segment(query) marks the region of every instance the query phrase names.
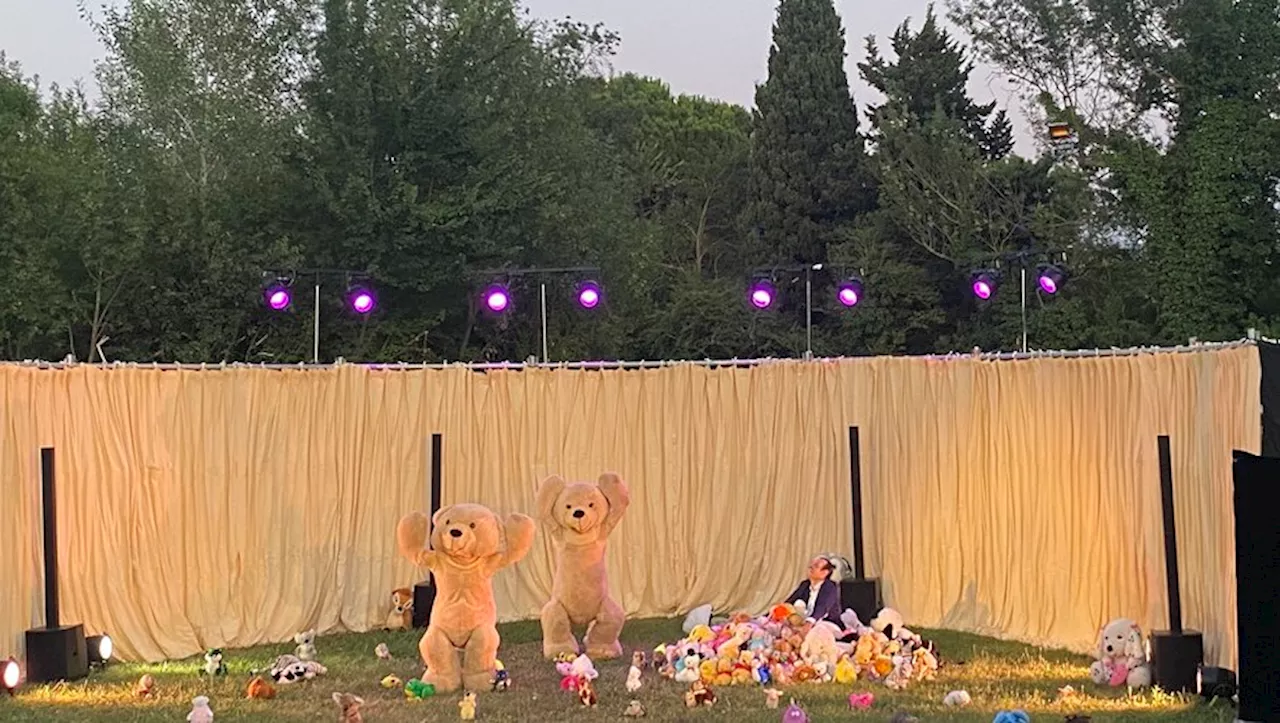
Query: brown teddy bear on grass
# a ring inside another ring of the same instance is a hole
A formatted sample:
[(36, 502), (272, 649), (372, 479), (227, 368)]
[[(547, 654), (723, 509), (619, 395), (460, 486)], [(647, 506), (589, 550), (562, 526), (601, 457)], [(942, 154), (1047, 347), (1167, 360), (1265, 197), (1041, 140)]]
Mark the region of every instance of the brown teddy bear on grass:
[[(477, 504), (458, 504), (442, 508), (430, 519), (418, 511), (403, 517), (396, 528), (400, 553), (417, 565), (432, 570), (436, 594), (426, 631), (418, 646), (427, 670), (422, 679), (443, 693), (461, 688), (475, 691), (488, 686), (493, 677), (500, 638), (496, 626), (496, 612), (491, 579), (495, 572), (522, 559), (530, 551), (536, 530), (535, 522), (526, 515), (514, 513), (502, 521), (488, 508)], [(462, 653), (461, 668), (458, 659), (458, 651)], [(430, 547), (426, 546), (430, 529)]]
[(541, 612), (544, 654), (548, 659), (564, 653), (579, 654), (579, 645), (572, 632), (572, 625), (587, 625), (584, 643), (588, 657), (599, 659), (617, 658), (622, 652), (619, 636), (625, 621), (624, 609), (609, 595), (605, 558), (608, 537), (623, 517), (630, 501), (627, 485), (616, 474), (605, 473), (595, 482), (579, 482), (568, 485), (559, 475), (543, 480), (537, 495), (538, 514), (551, 531), (556, 555), (556, 564), (551, 598)]

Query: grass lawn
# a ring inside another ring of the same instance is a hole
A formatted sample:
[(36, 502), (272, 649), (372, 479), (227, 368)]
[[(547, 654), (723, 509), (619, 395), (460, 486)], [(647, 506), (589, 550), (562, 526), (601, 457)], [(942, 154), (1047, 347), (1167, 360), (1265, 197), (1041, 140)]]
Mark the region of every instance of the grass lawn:
[[(458, 719), (457, 692), (422, 701), (406, 701), (401, 690), (382, 690), (378, 681), (391, 672), (406, 680), (422, 672), (416, 649), (419, 632), (332, 635), (317, 639), (318, 659), (330, 669), (328, 675), (306, 683), (281, 686), (275, 700), (245, 700), (244, 692), (251, 668), (267, 667), (277, 654), (293, 652), (290, 644), (227, 652), (228, 677), (211, 682), (197, 675), (202, 659), (151, 665), (112, 664), (83, 681), (52, 686), (25, 686), (14, 699), (0, 695), (0, 720), (10, 723), (33, 721), (184, 721), (194, 695), (208, 695), (217, 721), (309, 721), (338, 719), (331, 695), (336, 690), (364, 697), (367, 721), (411, 722)], [(804, 684), (784, 689), (783, 706), (789, 695), (802, 704), (814, 720), (885, 720), (900, 709), (927, 721), (990, 721), (997, 709), (1024, 708), (1034, 720), (1059, 721), (1072, 712), (1092, 715), (1094, 721), (1232, 721), (1235, 710), (1225, 703), (1209, 706), (1152, 691), (1129, 696), (1123, 689), (1099, 689), (1087, 681), (1087, 660), (1077, 655), (947, 631), (919, 631), (936, 642), (946, 664), (936, 681), (913, 684), (897, 693), (878, 683), (858, 682), (852, 688), (833, 684)], [(480, 692), (477, 721), (537, 721), (618, 720), (630, 697), (623, 686), (632, 648), (651, 650), (656, 644), (680, 638), (679, 620), (631, 620), (622, 634), (628, 655), (616, 661), (597, 662), (599, 708), (593, 711), (579, 707), (575, 695), (560, 692), (553, 664), (542, 659), (538, 623), (526, 622), (500, 626), (504, 644), (499, 654), (511, 675), (512, 689), (502, 693)], [(713, 708), (685, 709), (682, 695), (686, 687), (645, 671), (645, 685), (636, 696), (648, 709), (648, 720), (695, 721), (779, 721), (781, 711), (764, 709), (764, 696), (756, 685), (718, 688), (719, 701)], [(151, 673), (157, 681), (155, 700), (139, 701), (132, 696), (132, 685), (142, 673)], [(874, 691), (877, 703), (868, 711), (850, 712), (846, 696), (854, 691)], [(967, 689), (974, 701), (966, 710), (943, 707), (941, 698), (952, 689)], [(1080, 692), (1072, 702), (1055, 702), (1059, 687), (1072, 685)], [(387, 642), (395, 658), (389, 661), (378, 660), (372, 651), (378, 642)]]

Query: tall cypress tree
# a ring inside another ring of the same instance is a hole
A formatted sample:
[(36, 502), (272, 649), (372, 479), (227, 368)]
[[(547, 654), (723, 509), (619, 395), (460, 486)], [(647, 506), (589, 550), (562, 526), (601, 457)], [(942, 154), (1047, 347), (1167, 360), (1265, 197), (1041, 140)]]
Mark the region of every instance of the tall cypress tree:
[(891, 62), (882, 56), (874, 38), (867, 39), (867, 61), (858, 65), (864, 80), (886, 97), (885, 104), (869, 108), (872, 132), (878, 131), (886, 115), (898, 119), (905, 115), (909, 121), (924, 123), (941, 115), (958, 124), (964, 134), (977, 145), (985, 158), (993, 160), (1004, 158), (1013, 148), (1012, 127), (1004, 110), (996, 110), (996, 103), (976, 104), (970, 96), (967, 87), (974, 66), (961, 45), (938, 21), (930, 4), (920, 30), (914, 34), (905, 20), (890, 37), (890, 45), (897, 58)]
[(845, 69), (845, 35), (832, 0), (780, 0), (768, 64), (768, 80), (757, 88), (752, 152), (753, 218), (758, 233), (774, 259), (811, 263), (826, 262), (828, 245), (839, 240), (838, 229), (870, 206), (870, 196), (863, 172), (864, 142), (858, 131), (858, 116)]

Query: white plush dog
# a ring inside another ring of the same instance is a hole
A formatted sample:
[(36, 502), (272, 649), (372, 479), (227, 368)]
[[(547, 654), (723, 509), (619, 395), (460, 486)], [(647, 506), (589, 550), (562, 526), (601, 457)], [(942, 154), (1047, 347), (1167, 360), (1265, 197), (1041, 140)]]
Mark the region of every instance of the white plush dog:
[(1107, 623), (1100, 632), (1095, 655), (1096, 661), (1090, 665), (1090, 676), (1094, 683), (1101, 685), (1124, 686), (1138, 688), (1149, 687), (1153, 679), (1141, 630), (1135, 622), (1126, 618), (1118, 618)]

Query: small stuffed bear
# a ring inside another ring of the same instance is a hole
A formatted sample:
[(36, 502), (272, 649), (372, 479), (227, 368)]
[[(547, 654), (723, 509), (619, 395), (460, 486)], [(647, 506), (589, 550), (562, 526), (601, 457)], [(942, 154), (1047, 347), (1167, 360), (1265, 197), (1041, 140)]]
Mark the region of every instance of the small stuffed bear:
[(458, 704), (461, 720), (475, 720), (477, 711), (476, 696), (475, 692), (466, 692)]
[(187, 717), (188, 723), (213, 723), (214, 719), (214, 714), (210, 706), (208, 696), (196, 696), (192, 702), (192, 708)]
[(313, 629), (295, 634), (294, 640), (297, 645), (294, 655), (300, 660), (304, 662), (310, 662), (316, 660), (317, 651), (314, 643), (316, 631)]
[(1110, 621), (1100, 632), (1095, 655), (1096, 659), (1089, 668), (1090, 676), (1095, 684), (1139, 688), (1151, 686), (1152, 676), (1140, 627), (1131, 619), (1121, 618)]
[(363, 718), (360, 709), (364, 702), (360, 697), (347, 693), (334, 692), (331, 697), (340, 710), (338, 719), (339, 723), (363, 723)]

